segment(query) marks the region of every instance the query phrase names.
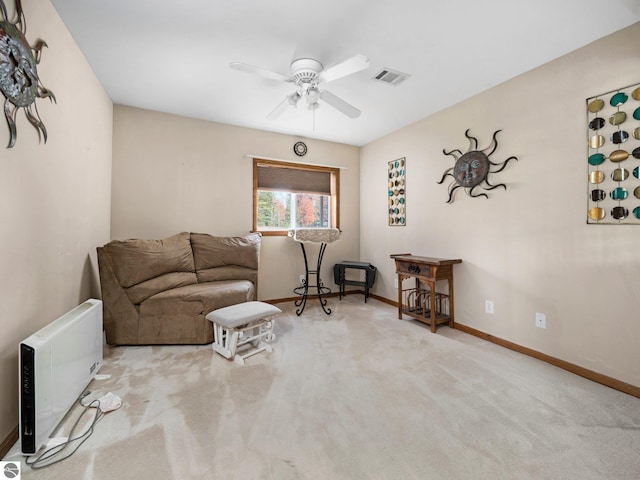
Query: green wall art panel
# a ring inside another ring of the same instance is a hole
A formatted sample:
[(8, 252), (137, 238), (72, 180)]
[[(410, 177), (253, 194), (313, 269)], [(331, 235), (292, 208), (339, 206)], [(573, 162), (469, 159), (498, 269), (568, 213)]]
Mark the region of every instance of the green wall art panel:
[(587, 209), (586, 216), (588, 224), (625, 224), (640, 225), (640, 83), (638, 83), (586, 99), (586, 110), (587, 152), (585, 160), (587, 167)]
[(402, 226), (406, 225), (406, 158), (401, 158), (388, 163), (388, 217), (390, 226)]

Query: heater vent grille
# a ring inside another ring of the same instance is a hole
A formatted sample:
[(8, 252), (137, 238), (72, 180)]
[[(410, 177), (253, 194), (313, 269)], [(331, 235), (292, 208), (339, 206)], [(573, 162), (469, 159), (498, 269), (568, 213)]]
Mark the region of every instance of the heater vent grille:
[(403, 82), (412, 75), (404, 73), (389, 68), (383, 67), (372, 79), (372, 80), (381, 82), (387, 84), (396, 86)]

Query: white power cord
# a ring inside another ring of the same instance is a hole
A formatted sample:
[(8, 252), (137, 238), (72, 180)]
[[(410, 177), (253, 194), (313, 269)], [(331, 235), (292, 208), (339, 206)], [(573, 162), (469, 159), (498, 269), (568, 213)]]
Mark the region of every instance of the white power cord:
[[(105, 413), (120, 408), (122, 401), (118, 396), (110, 392), (100, 398), (91, 400), (85, 400), (92, 392), (87, 392), (79, 398), (78, 403), (84, 407), (84, 409), (74, 423), (69, 433), (68, 439), (57, 445), (51, 447), (46, 450), (34, 460), (31, 460), (32, 457), (27, 457), (25, 463), (34, 469), (38, 469), (47, 467), (63, 461), (73, 455), (78, 449), (92, 434), (97, 423), (101, 420)], [(75, 432), (81, 420), (89, 410), (91, 408), (96, 408), (95, 414), (88, 428), (81, 434), (74, 438)], [(60, 457), (63, 452), (67, 452), (64, 456)]]

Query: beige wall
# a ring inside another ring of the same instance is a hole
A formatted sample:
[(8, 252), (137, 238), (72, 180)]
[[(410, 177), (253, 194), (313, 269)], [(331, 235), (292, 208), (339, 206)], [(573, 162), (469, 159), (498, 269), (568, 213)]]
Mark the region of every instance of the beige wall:
[(39, 98), (36, 104), (49, 135), (47, 144), (39, 143), (37, 132), (26, 119), (22, 109), (17, 116), (17, 142), (14, 148), (7, 149), (9, 135), (4, 118), (0, 124), (0, 244), (0, 320), (2, 327), (0, 338), (0, 441), (5, 439), (18, 424), (18, 345), (20, 341), (86, 299), (99, 294), (95, 247), (109, 239), (112, 115), (112, 104), (49, 1), (36, 0), (23, 3), (28, 26), (27, 37), (30, 43), (41, 37), (50, 45), (44, 51), (38, 71), (44, 85), (56, 94), (57, 104)]
[[(135, 108), (115, 105), (114, 113), (112, 216), (111, 233), (113, 239), (136, 238), (163, 238), (182, 231), (194, 231), (220, 236), (248, 234), (252, 226), (252, 161), (246, 154), (289, 160), (299, 160), (291, 150), (297, 137), (197, 120)], [(335, 143), (306, 139), (308, 153), (300, 162), (347, 167), (341, 173), (341, 224), (343, 232), (341, 240), (327, 247), (322, 270), (322, 278), (330, 287), (332, 282), (331, 267), (336, 261), (359, 258), (359, 148)], [(264, 237), (262, 242), (259, 287), (259, 299), (285, 298), (294, 296), (292, 289), (298, 285), (298, 278), (305, 270), (299, 245), (287, 237)], [(317, 248), (310, 252), (314, 259)]]
[[(471, 327), (640, 387), (640, 226), (586, 225), (587, 158), (585, 98), (640, 82), (640, 23), (628, 28), (363, 147), (361, 157), (361, 259), (374, 263), (381, 269), (374, 293), (390, 299), (398, 298), (393, 285), (394, 265), (388, 254), (410, 252), (417, 255), (464, 259), (455, 269), (456, 321)], [(490, 199), (471, 198), (459, 189), (453, 204), (446, 204), (448, 179), (443, 186), (435, 184), (455, 161), (441, 151), (458, 148), (466, 152), (469, 144), (463, 134), (468, 127), (479, 140), (481, 149), (489, 145), (493, 131), (500, 129), (498, 150), (490, 158), (499, 162), (514, 154), (520, 161), (510, 163), (503, 172), (490, 176), (492, 183), (505, 182), (509, 189), (488, 192)], [(407, 158), (407, 227), (388, 227), (386, 211), (386, 162), (403, 156)], [(547, 314), (546, 330), (533, 326), (536, 311)], [(494, 301), (495, 315), (485, 314), (486, 299)], [(633, 169), (639, 161), (630, 157), (627, 165)], [(630, 140), (629, 151), (638, 146), (638, 140)], [(465, 75), (464, 66), (452, 75)]]
[[(338, 260), (359, 258), (377, 265), (379, 272), (374, 293), (395, 300), (392, 252), (462, 258), (464, 263), (455, 267), (457, 321), (472, 327), (635, 385), (640, 385), (640, 326), (636, 306), (640, 299), (639, 227), (591, 226), (585, 225), (585, 98), (638, 81), (640, 29), (638, 24), (372, 143), (363, 148), (306, 139), (309, 150), (304, 162), (342, 166), (342, 240), (328, 247), (321, 276), (332, 287), (330, 268)], [(89, 297), (99, 296), (95, 247), (113, 238), (159, 238), (187, 230), (223, 235), (243, 235), (251, 229), (251, 162), (244, 154), (296, 160), (291, 149), (296, 137), (199, 121), (122, 106), (114, 107), (48, 0), (35, 0), (24, 5), (29, 26), (28, 39), (43, 38), (49, 43), (38, 70), (45, 85), (56, 93), (57, 105), (38, 99), (38, 109), (49, 132), (48, 144), (38, 144), (36, 131), (19, 112), (17, 145), (0, 157), (1, 237), (0, 318), (4, 325), (0, 345), (0, 440), (6, 437), (17, 424), (17, 348), (19, 341)], [(519, 159), (493, 178), (508, 184), (508, 190), (488, 192), (491, 199), (471, 199), (459, 190), (453, 205), (446, 205), (446, 186), (435, 183), (454, 161), (442, 154), (442, 148), (468, 148), (463, 133), (468, 127), (486, 147), (494, 130), (503, 129), (494, 161), (515, 154)], [(290, 297), (303, 267), (299, 246), (288, 238), (264, 237), (259, 297), (263, 299)], [(387, 227), (386, 162), (403, 156), (407, 158), (408, 226)], [(534, 328), (534, 312), (547, 313), (547, 330)], [(495, 301), (495, 315), (484, 314), (484, 299)], [(9, 131), (0, 127), (0, 145), (7, 145)]]

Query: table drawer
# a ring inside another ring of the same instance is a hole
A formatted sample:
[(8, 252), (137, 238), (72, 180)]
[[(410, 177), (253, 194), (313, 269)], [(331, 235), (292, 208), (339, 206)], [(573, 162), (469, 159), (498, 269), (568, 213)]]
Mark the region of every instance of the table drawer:
[(452, 265), (428, 265), (423, 263), (400, 260), (396, 260), (396, 267), (397, 273), (404, 274), (416, 277), (422, 277), (431, 279), (450, 278), (452, 274)]

